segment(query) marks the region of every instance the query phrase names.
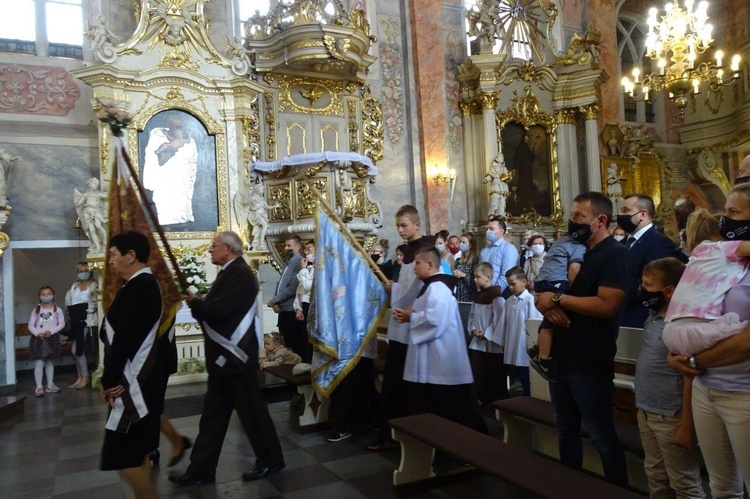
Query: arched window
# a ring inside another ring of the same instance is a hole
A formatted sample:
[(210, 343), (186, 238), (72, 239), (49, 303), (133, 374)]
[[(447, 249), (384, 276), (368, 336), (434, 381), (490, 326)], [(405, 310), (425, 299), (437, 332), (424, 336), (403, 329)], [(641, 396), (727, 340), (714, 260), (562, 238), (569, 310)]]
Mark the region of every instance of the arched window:
[(481, 43), (486, 43), (481, 36), (491, 36), (493, 39), (492, 54), (505, 53), (511, 58), (523, 60), (542, 59), (541, 40), (544, 36), (542, 27), (546, 16), (536, 0), (498, 0), (493, 4), (476, 0), (464, 0), (464, 7), (467, 13), (466, 25), (468, 54), (473, 55), (479, 53)]

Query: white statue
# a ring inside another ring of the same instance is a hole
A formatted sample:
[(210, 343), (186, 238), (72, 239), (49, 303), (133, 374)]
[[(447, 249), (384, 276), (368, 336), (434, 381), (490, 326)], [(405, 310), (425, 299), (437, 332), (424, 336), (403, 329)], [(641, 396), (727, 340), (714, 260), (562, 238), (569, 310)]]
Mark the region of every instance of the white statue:
[(489, 173), (485, 175), (483, 183), (490, 183), (489, 193), (490, 199), (490, 204), (488, 212), (488, 217), (498, 216), (505, 217), (506, 198), (509, 193), (508, 182), (514, 174), (506, 168), (503, 152), (499, 152), (493, 161), (493, 165)]
[(94, 55), (104, 63), (113, 63), (117, 56), (112, 40), (119, 40), (119, 38), (107, 28), (105, 17), (100, 15), (96, 22), (88, 24), (87, 32), (85, 33), (85, 37), (92, 41), (91, 46), (91, 50)]
[(103, 254), (105, 248), (104, 247), (107, 237), (107, 194), (103, 192), (99, 189), (100, 184), (99, 179), (92, 177), (87, 183), (89, 190), (83, 193), (74, 188), (74, 202), (77, 214), (82, 224), (83, 229), (90, 241), (90, 245), (89, 254)]
[(8, 201), (7, 183), (6, 166), (9, 173), (11, 163), (22, 158), (19, 157), (12, 157), (4, 148), (0, 147), (0, 209), (5, 208), (10, 208)]
[(619, 212), (619, 208), (623, 199), (622, 198), (622, 183), (628, 179), (622, 178), (618, 172), (616, 163), (612, 162), (609, 165), (607, 169), (606, 183), (607, 189), (607, 194), (610, 198), (612, 200), (614, 213)]
[(228, 44), (225, 49), (226, 53), (230, 55), (232, 62), (232, 72), (238, 76), (245, 76), (253, 65), (253, 61), (251, 55), (253, 53), (245, 49), (242, 37), (238, 35), (234, 37), (233, 41), (227, 38)]
[(252, 239), (250, 245), (251, 249), (258, 251), (268, 251), (265, 239), (269, 223), (269, 218), (268, 211), (279, 207), (279, 204), (269, 205), (266, 201), (264, 195), (264, 185), (262, 182), (254, 183), (252, 179), (247, 178), (244, 183), (244, 189), (240, 189), (235, 195), (233, 203), (236, 215), (243, 228), (243, 233), (246, 229), (246, 224), (249, 223), (252, 227)]

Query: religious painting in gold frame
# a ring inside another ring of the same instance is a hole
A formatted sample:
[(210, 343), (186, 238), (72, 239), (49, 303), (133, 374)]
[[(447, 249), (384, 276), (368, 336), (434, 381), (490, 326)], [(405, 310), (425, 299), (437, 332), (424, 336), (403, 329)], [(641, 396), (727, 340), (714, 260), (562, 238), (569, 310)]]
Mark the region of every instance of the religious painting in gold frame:
[(563, 223), (564, 213), (560, 197), (556, 128), (554, 118), (540, 109), (539, 103), (528, 86), (521, 96), (516, 95), (510, 108), (497, 113), (496, 118), (499, 147), (504, 156), (505, 166), (513, 175), (508, 183), (509, 195), (506, 201), (506, 219), (511, 223), (558, 226)]
[(613, 163), (617, 165), (617, 173), (624, 179), (621, 184), (622, 197), (636, 193), (648, 195), (653, 199), (656, 209), (659, 210), (663, 197), (662, 189), (663, 181), (661, 177), (663, 169), (660, 165), (660, 159), (656, 154), (642, 153), (636, 157), (606, 156), (601, 157), (602, 193), (609, 194), (607, 182), (609, 166)]

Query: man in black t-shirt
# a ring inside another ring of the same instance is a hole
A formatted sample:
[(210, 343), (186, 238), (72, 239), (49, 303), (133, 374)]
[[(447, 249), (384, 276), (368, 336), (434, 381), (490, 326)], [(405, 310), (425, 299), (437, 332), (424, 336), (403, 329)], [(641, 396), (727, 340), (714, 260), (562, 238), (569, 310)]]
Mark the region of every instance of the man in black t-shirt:
[(617, 334), (634, 265), (632, 258), (627, 248), (610, 237), (607, 228), (612, 218), (612, 202), (598, 191), (579, 194), (574, 200), (568, 232), (573, 237), (587, 245), (587, 250), (580, 271), (566, 294), (546, 292), (537, 295), (537, 308), (556, 326), (553, 335), (552, 358), (557, 364), (559, 382), (549, 384), (562, 463), (572, 468), (581, 468), (583, 454), (580, 428), (583, 423), (601, 458), (605, 476), (608, 480), (622, 486), (627, 486), (627, 473), (624, 452), (612, 423), (612, 406), (614, 367)]

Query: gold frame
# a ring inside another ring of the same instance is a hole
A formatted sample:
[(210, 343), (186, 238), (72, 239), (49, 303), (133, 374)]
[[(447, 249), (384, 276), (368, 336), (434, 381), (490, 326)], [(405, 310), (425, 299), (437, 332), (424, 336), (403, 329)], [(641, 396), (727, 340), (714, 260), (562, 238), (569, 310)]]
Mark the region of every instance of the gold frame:
[(557, 148), (556, 121), (552, 116), (542, 111), (536, 98), (531, 91), (531, 87), (526, 87), (524, 94), (513, 99), (513, 105), (504, 111), (496, 113), (496, 127), (498, 150), (502, 152), (502, 132), (508, 123), (515, 122), (523, 126), (526, 131), (532, 126), (537, 125), (542, 126), (547, 134), (550, 157), (550, 183), (551, 211), (549, 216), (543, 216), (532, 211), (514, 215), (506, 212), (505, 219), (512, 224), (531, 224), (558, 227), (563, 225), (564, 215), (560, 194), (560, 180), (558, 164)]

